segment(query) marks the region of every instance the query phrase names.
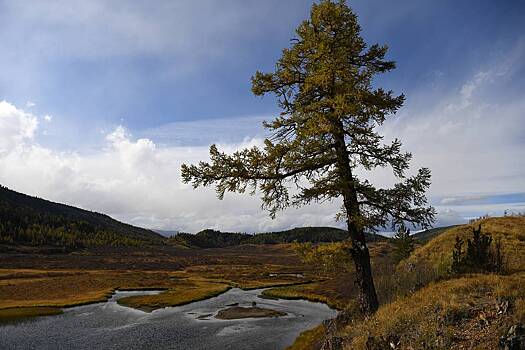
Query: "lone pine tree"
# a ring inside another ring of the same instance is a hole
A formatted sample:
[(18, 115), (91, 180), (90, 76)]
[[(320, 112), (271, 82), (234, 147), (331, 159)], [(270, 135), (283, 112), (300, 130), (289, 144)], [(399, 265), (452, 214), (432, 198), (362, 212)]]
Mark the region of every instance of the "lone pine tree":
[[(273, 73), (256, 72), (252, 79), (252, 91), (257, 97), (269, 93), (276, 95), (281, 112), (273, 121), (262, 123), (273, 135), (264, 141), (264, 146), (245, 149), (229, 154), (219, 151), (215, 145), (210, 146), (210, 162), (201, 162), (197, 165), (182, 165), (182, 178), (185, 183), (191, 182), (194, 187), (215, 185), (218, 198), (222, 199), (226, 191), (242, 193), (261, 194), (263, 206), (273, 218), (278, 211), (290, 206), (298, 206), (342, 198), (342, 211), (335, 216), (346, 221), (351, 241), (350, 253), (355, 266), (360, 305), (363, 312), (371, 314), (379, 307), (372, 275), (369, 252), (365, 239), (365, 232), (392, 225), (396, 228), (405, 221), (425, 227), (431, 226), (435, 211), (427, 205), (425, 191), (430, 184), (430, 170), (422, 167), (414, 177), (406, 177), (405, 172), (409, 167), (411, 153), (402, 153), (399, 139), (384, 145), (383, 138), (376, 130), (384, 122), (386, 117), (394, 114), (403, 104), (405, 96), (371, 86), (374, 75), (395, 69), (395, 63), (384, 59), (388, 47), (377, 45), (367, 46), (360, 34), (360, 28), (356, 16), (344, 2), (322, 1), (312, 6), (310, 18), (302, 22), (296, 30), (297, 37), (292, 40), (291, 47), (284, 49)], [(377, 167), (390, 167), (399, 182), (390, 188), (378, 188), (361, 175)]]

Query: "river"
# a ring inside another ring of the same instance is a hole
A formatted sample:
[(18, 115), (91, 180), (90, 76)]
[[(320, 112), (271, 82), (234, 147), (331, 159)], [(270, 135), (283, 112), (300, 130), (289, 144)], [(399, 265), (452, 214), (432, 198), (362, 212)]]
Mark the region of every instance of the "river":
[[(295, 338), (303, 331), (320, 324), (323, 320), (335, 317), (336, 312), (324, 304), (298, 300), (271, 300), (258, 298), (262, 290), (245, 291), (238, 289), (233, 289), (213, 298), (177, 307), (164, 308), (148, 313), (118, 305), (115, 300), (124, 296), (150, 294), (155, 292), (138, 291), (130, 292), (118, 291), (106, 302), (65, 309), (63, 315), (41, 317), (14, 324), (0, 325), (0, 349), (6, 349), (160, 349), (179, 349), (183, 350), (196, 349), (220, 349), (267, 350), (282, 349), (292, 344)], [(239, 303), (239, 306), (251, 306), (253, 301), (259, 307), (286, 312), (286, 316), (274, 318), (267, 318), (235, 320), (219, 320), (210, 315), (234, 303)]]

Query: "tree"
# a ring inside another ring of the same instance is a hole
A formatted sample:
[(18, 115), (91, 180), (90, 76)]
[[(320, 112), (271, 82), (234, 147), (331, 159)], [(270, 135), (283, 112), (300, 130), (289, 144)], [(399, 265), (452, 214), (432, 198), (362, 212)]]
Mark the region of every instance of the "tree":
[(481, 233), (481, 223), (477, 230), (473, 227), (473, 238), (467, 240), (467, 248), (465, 257), (467, 264), (474, 268), (485, 269), (490, 265), (490, 254), (491, 256), (490, 247), (492, 242), (492, 238), (490, 235)]
[(456, 242), (452, 254), (452, 258), (451, 273), (477, 272), (489, 272), (504, 273), (504, 259), (501, 238), (498, 237), (495, 241), (494, 249), (490, 249), (493, 239), (490, 233), (481, 233), (481, 223), (477, 229), (473, 228), (473, 234), (472, 239), (466, 239), (467, 247), (464, 253), (462, 250), (463, 240), (456, 234)]
[[(384, 59), (388, 48), (377, 44), (368, 47), (361, 36), (356, 16), (343, 0), (336, 3), (324, 0), (312, 6), (310, 18), (302, 22), (296, 30), (297, 37), (293, 40), (290, 48), (284, 49), (273, 73), (256, 72), (252, 79), (252, 92), (256, 95), (274, 94), (282, 111), (274, 120), (262, 123), (273, 135), (264, 141), (264, 146), (245, 149), (229, 154), (219, 151), (215, 145), (210, 146), (210, 162), (201, 162), (197, 165), (182, 165), (182, 178), (185, 183), (191, 182), (194, 187), (215, 185), (219, 200), (227, 191), (242, 193), (249, 191), (252, 195), (260, 191), (263, 208), (268, 209), (273, 218), (279, 210), (292, 206), (342, 199), (342, 211), (335, 216), (346, 221), (351, 241), (350, 254), (355, 266), (360, 305), (363, 312), (370, 315), (379, 307), (372, 276), (369, 252), (365, 239), (365, 231), (374, 231), (376, 227), (391, 225), (395, 228), (405, 221), (427, 227), (433, 222), (434, 210), (427, 206), (425, 191), (430, 184), (430, 170), (423, 167), (414, 177), (405, 177), (412, 154), (401, 152), (401, 142), (396, 139), (389, 144), (383, 144), (383, 138), (376, 130), (389, 115), (393, 115), (403, 104), (404, 95), (395, 96), (392, 91), (371, 87), (374, 75), (395, 69), (395, 63)], [(393, 174), (401, 181), (390, 188), (378, 188), (359, 175), (375, 168), (387, 166), (393, 168)]]
[(458, 236), (460, 235), (456, 235), (454, 248), (452, 254), (452, 260), (451, 269), (450, 269), (452, 273), (459, 273), (462, 271), (464, 263), (464, 253), (462, 249), (464, 241)]
[(395, 257), (398, 262), (409, 257), (414, 250), (415, 246), (414, 248), (415, 243), (413, 238), (410, 234), (410, 230), (405, 227), (405, 225), (401, 224), (397, 232), (393, 238), (393, 243), (395, 247), (395, 252), (394, 250)]

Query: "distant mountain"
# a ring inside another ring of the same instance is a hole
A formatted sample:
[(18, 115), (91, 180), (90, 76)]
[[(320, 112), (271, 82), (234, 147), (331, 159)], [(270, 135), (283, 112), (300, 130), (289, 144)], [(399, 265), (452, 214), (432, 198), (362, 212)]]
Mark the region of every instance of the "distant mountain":
[(9, 244), (44, 245), (72, 248), (105, 245), (130, 245), (161, 244), (165, 239), (160, 235), (150, 230), (137, 227), (117, 221), (106, 215), (30, 196), (10, 190), (0, 185), (0, 244)]
[[(299, 242), (299, 243), (310, 242), (314, 243), (343, 241), (348, 238), (348, 232), (339, 228), (327, 227), (303, 227), (283, 231), (252, 234), (228, 232), (224, 232), (208, 229), (201, 231), (196, 234), (180, 233), (170, 238), (170, 242), (174, 244), (190, 247), (207, 248), (213, 248), (233, 246), (244, 244), (273, 244)], [(378, 235), (367, 235), (368, 241), (388, 240), (388, 238)]]

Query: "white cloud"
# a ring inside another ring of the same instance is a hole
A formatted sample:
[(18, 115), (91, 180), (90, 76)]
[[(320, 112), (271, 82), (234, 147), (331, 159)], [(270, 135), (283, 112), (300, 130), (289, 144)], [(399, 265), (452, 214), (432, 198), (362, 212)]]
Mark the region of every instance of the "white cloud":
[[(437, 197), (449, 197), (523, 192), (525, 188), (525, 159), (523, 155), (523, 142), (525, 138), (525, 100), (511, 93), (513, 89), (509, 87), (525, 56), (525, 45), (520, 44), (510, 53), (508, 59), (492, 65), (490, 69), (481, 69), (465, 82), (438, 99), (429, 98), (425, 91), (411, 97), (406, 107), (401, 110), (398, 117), (385, 124), (383, 128), (388, 140), (398, 136), (404, 143), (406, 149), (414, 153), (413, 168), (425, 166), (432, 170), (432, 181), (431, 194)], [(417, 105), (411, 104), (410, 100), (417, 101)]]
[[(270, 219), (267, 212), (261, 210), (258, 198), (245, 195), (230, 194), (222, 201), (218, 201), (212, 188), (194, 190), (180, 181), (180, 165), (184, 162), (192, 163), (208, 158), (208, 147), (157, 147), (153, 141), (146, 138), (134, 139), (124, 127), (119, 126), (105, 136), (106, 142), (105, 147), (89, 154), (82, 154), (75, 152), (58, 152), (39, 145), (34, 138), (36, 123), (26, 138), (15, 138), (15, 145), (0, 155), (0, 183), (16, 190), (52, 200), (106, 213), (119, 219), (142, 226), (194, 232), (209, 227), (223, 230), (244, 231), (267, 231), (297, 226), (320, 225), (335, 225), (334, 214), (338, 208), (336, 204), (292, 210), (286, 215), (281, 215), (275, 220)], [(218, 145), (226, 151), (231, 152), (238, 148), (261, 145), (261, 139), (248, 139), (241, 143)], [(36, 117), (31, 116), (9, 104), (4, 103), (11, 115), (16, 115), (20, 119), (32, 118), (36, 122)]]
[(53, 118), (51, 115), (46, 115), (42, 118), (47, 122), (51, 122)]
[[(216, 141), (231, 128), (239, 126), (252, 138), (223, 139), (221, 148), (229, 152), (241, 147), (261, 144), (260, 134), (254, 132), (254, 123), (260, 125), (260, 118), (239, 118), (175, 124), (143, 132), (142, 137), (135, 139), (122, 125), (105, 134), (104, 146), (85, 153), (71, 151), (59, 152), (38, 144), (35, 138), (38, 126), (37, 117), (4, 101), (0, 103), (0, 183), (19, 191), (109, 214), (119, 219), (143, 226), (194, 232), (207, 227), (237, 231), (263, 231), (310, 225), (334, 225), (334, 214), (339, 210), (339, 203), (307, 207), (282, 213), (273, 221), (261, 210), (258, 198), (245, 195), (228, 194), (223, 201), (217, 201), (213, 189), (194, 189), (180, 182), (180, 165), (208, 159), (208, 146), (198, 146), (203, 142), (191, 142), (192, 136), (178, 136), (181, 142), (158, 144), (155, 139), (168, 140), (177, 135), (203, 133), (207, 141)], [(443, 199), (438, 204), (438, 224), (449, 224), (461, 221), (464, 217), (510, 209), (519, 211), (522, 205), (458, 205), (458, 198), (466, 200), (499, 193), (525, 192), (525, 160), (522, 153), (525, 130), (524, 116), (525, 100), (501, 92), (510, 91), (506, 84), (525, 55), (523, 48), (509, 55), (510, 59), (490, 69), (482, 69), (447, 95), (431, 101), (425, 93), (410, 98), (424, 102), (404, 107), (397, 118), (384, 125), (383, 130), (387, 139), (399, 137), (414, 155), (413, 168), (424, 166), (430, 167), (434, 176), (430, 195)], [(380, 171), (373, 174), (373, 180), (381, 185), (391, 183), (391, 171)]]
[(12, 149), (17, 147), (33, 137), (38, 125), (37, 118), (31, 114), (18, 109), (11, 104), (5, 101), (0, 101), (0, 155), (10, 152)]
[(477, 201), (489, 198), (489, 196), (485, 195), (468, 195), (466, 196), (448, 197), (441, 199), (440, 204), (445, 205), (463, 204)]

